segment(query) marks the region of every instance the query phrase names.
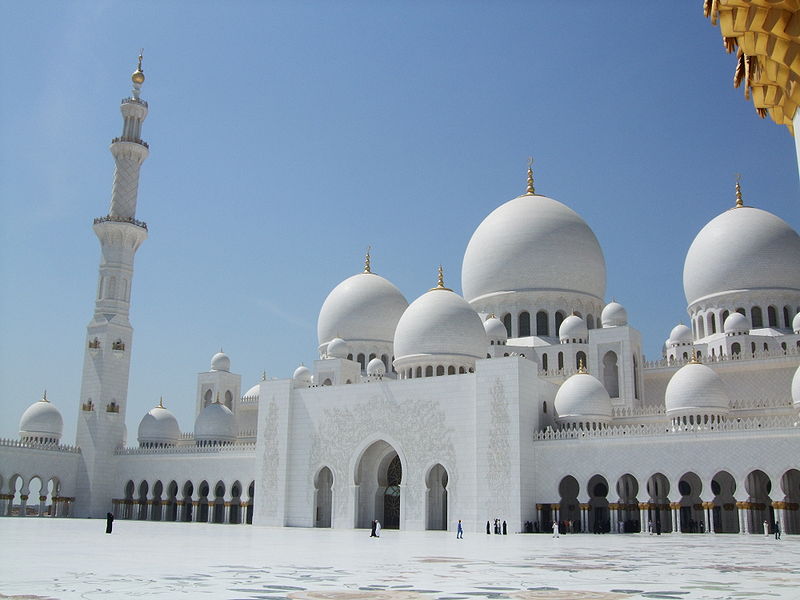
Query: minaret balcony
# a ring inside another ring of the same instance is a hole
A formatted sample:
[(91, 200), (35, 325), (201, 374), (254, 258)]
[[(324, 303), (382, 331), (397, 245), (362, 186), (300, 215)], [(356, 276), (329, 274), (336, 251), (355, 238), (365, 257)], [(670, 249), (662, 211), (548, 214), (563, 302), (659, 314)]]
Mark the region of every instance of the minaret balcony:
[(137, 138), (123, 137), (116, 137), (112, 139), (112, 143), (122, 142), (135, 143), (143, 146), (149, 149), (149, 144), (142, 140)]
[(110, 215), (93, 219), (95, 225), (105, 222), (112, 222), (129, 223), (141, 228), (147, 231), (147, 224), (132, 217), (116, 216)]
[(147, 108), (149, 104), (145, 101), (138, 98), (130, 97), (127, 98), (123, 98), (121, 101), (121, 104), (128, 103), (132, 103), (141, 105)]

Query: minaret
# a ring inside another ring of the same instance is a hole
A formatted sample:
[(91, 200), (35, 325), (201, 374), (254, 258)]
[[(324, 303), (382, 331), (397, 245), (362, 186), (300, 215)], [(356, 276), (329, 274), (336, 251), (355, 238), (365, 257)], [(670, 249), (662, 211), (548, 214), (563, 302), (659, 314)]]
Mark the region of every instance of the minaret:
[(144, 77), (141, 53), (137, 69), (132, 75), (133, 88), (131, 97), (122, 100), (123, 131), (121, 136), (113, 139), (110, 147), (116, 166), (109, 215), (94, 219), (93, 229), (100, 242), (101, 256), (94, 314), (87, 328), (76, 443), (81, 447), (85, 469), (80, 480), (76, 508), (80, 516), (103, 517), (111, 508), (114, 478), (113, 467), (113, 450), (125, 443), (125, 416), (133, 329), (129, 321), (130, 297), (135, 253), (147, 236), (147, 225), (135, 218), (140, 167), (149, 154), (148, 144), (141, 139), (141, 126), (148, 113), (148, 104), (139, 98)]

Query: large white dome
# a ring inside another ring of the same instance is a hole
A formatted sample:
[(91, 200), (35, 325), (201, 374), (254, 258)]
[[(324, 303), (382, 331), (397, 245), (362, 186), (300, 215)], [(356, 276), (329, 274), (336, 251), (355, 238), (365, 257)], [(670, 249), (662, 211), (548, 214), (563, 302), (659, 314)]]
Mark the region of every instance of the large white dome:
[(214, 402), (202, 409), (195, 422), (194, 432), (196, 442), (203, 444), (212, 443), (232, 443), (236, 437), (236, 430), (234, 417), (232, 412), (224, 405), (218, 402)]
[(460, 296), (447, 288), (434, 288), (417, 299), (407, 308), (398, 322), (394, 342), (395, 356), (398, 361), (411, 357), (437, 355), (462, 356), (474, 359), (485, 358), (488, 346), (488, 339), (481, 318), (469, 304)]
[(56, 443), (60, 440), (63, 430), (63, 419), (59, 409), (47, 400), (46, 395), (41, 400), (34, 403), (26, 409), (21, 418), (19, 427), (20, 437), (23, 441), (35, 441), (43, 443)]
[(728, 414), (730, 407), (730, 402), (727, 392), (721, 379), (710, 367), (696, 362), (691, 362), (678, 370), (672, 377), (667, 386), (665, 394), (665, 407), (668, 416), (719, 414)]
[(737, 290), (784, 289), (800, 292), (800, 236), (782, 219), (764, 210), (743, 206), (726, 211), (709, 222), (696, 236), (686, 256), (683, 276), (685, 296), (690, 306), (701, 299)]
[(165, 445), (173, 445), (179, 441), (180, 437), (180, 430), (176, 417), (160, 404), (146, 413), (140, 422), (138, 430), (138, 442), (142, 445), (152, 444)]
[(579, 372), (570, 377), (560, 386), (554, 401), (554, 407), (560, 421), (570, 423), (583, 423), (587, 422), (602, 423), (609, 423), (613, 413), (612, 404), (608, 392), (600, 381), (589, 373)]
[(601, 314), (601, 320), (603, 328), (622, 326), (627, 325), (628, 321), (627, 311), (622, 305), (613, 300), (605, 306)]
[(320, 311), (318, 321), (318, 338), (320, 347), (339, 336), (349, 342), (357, 340), (391, 342), (398, 322), (403, 312), (408, 306), (408, 302), (397, 287), (381, 276), (366, 272), (349, 277), (334, 288), (327, 297)]
[(550, 290), (582, 293), (603, 300), (606, 283), (606, 268), (602, 250), (592, 230), (576, 212), (556, 200), (541, 195), (523, 195), (504, 204), (490, 213), (478, 227), (470, 240), (465, 253), (462, 270), (462, 288), (465, 298), (470, 301), (501, 292)]

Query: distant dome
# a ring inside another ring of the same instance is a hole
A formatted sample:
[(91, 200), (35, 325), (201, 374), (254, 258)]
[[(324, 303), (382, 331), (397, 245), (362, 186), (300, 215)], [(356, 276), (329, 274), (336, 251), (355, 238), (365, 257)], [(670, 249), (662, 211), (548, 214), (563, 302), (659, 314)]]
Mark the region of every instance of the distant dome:
[(708, 366), (695, 362), (691, 362), (677, 370), (668, 383), (665, 394), (665, 406), (667, 415), (672, 418), (683, 415), (724, 415), (728, 413), (730, 408), (730, 402), (727, 392), (721, 379), (717, 373)]
[(202, 409), (195, 422), (194, 432), (196, 441), (198, 445), (221, 444), (232, 443), (236, 437), (236, 430), (234, 417), (232, 412), (224, 405), (218, 402), (214, 402)]
[(211, 371), (221, 371), (230, 372), (230, 358), (224, 352), (220, 351), (213, 356), (211, 360)]
[(46, 394), (45, 397), (29, 406), (23, 414), (20, 421), (19, 430), (21, 440), (38, 443), (59, 443), (63, 430), (63, 419), (59, 409), (46, 400)]
[(408, 303), (399, 289), (386, 279), (374, 273), (361, 273), (350, 277), (339, 284), (330, 292), (323, 304), (319, 314), (317, 328), (320, 347), (336, 337), (340, 337), (350, 342), (358, 340), (392, 342), (396, 326)]
[(586, 342), (588, 338), (588, 329), (586, 323), (582, 318), (575, 315), (570, 315), (564, 319), (559, 329), (559, 340), (564, 343), (573, 342)]
[(800, 365), (795, 372), (792, 382), (791, 388), (791, 392), (794, 406), (800, 412)]
[(668, 345), (683, 345), (692, 344), (692, 332), (685, 324), (679, 324), (673, 328), (668, 339)]
[(800, 236), (782, 219), (764, 210), (745, 206), (728, 210), (710, 221), (696, 236), (686, 256), (683, 276), (685, 296), (690, 306), (704, 298), (739, 290), (772, 289), (790, 290), (800, 293)]
[(326, 353), (329, 358), (335, 358), (346, 359), (350, 352), (349, 345), (343, 339), (336, 337), (329, 342), (327, 346)]
[(608, 393), (602, 383), (596, 377), (584, 372), (579, 372), (568, 378), (558, 389), (554, 402), (554, 406), (560, 422), (571, 423), (610, 423), (613, 414), (611, 401)]
[(601, 314), (601, 320), (603, 328), (620, 326), (624, 326), (628, 324), (628, 318), (626, 309), (620, 304), (614, 301), (612, 301), (604, 308)]
[(486, 296), (512, 291), (529, 291), (552, 290), (587, 294), (602, 301), (606, 284), (606, 268), (602, 250), (592, 230), (576, 212), (560, 202), (541, 195), (523, 195), (503, 204), (488, 215), (478, 227), (470, 239), (464, 256), (462, 270), (462, 288), (466, 299), (471, 302)]
[(153, 408), (145, 414), (140, 422), (138, 430), (138, 441), (141, 446), (156, 445), (173, 446), (180, 440), (180, 431), (178, 423), (174, 415), (168, 410), (161, 405)]
[(258, 399), (260, 395), (260, 382), (250, 388), (243, 396), (245, 398), (254, 399)]
[(366, 371), (368, 376), (382, 376), (386, 373), (386, 368), (383, 362), (380, 358), (374, 358), (368, 363)]
[(732, 312), (725, 320), (723, 328), (724, 328), (724, 333), (729, 334), (748, 333), (750, 329), (750, 322), (745, 316), (737, 312)]
[(492, 316), (484, 321), (484, 327), (488, 340), (497, 344), (506, 344), (508, 337), (507, 329), (501, 320), (494, 316)]
[(293, 379), (295, 383), (295, 387), (307, 387), (311, 385), (313, 380), (312, 372), (305, 365), (299, 365), (295, 370), (293, 374)]
[(797, 313), (793, 319), (792, 324), (792, 330), (796, 333), (800, 333), (800, 313)]
[(474, 363), (474, 359), (485, 358), (488, 342), (483, 324), (478, 314), (463, 298), (447, 288), (434, 288), (418, 298), (406, 309), (397, 325), (394, 343), (396, 359), (396, 365), (419, 361), (424, 362), (427, 357), (441, 356), (462, 357)]

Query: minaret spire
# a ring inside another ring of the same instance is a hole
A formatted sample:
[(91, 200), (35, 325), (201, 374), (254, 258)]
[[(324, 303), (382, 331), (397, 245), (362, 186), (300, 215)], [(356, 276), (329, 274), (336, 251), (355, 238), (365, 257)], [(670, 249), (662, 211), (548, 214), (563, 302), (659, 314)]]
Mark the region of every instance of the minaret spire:
[(363, 273), (367, 274), (371, 274), (372, 273), (371, 268), (371, 255), (370, 257), (371, 246), (368, 246), (365, 257), (364, 269)]
[(736, 199), (735, 208), (740, 208), (744, 206), (740, 182), (741, 180), (741, 174), (737, 173), (735, 186), (736, 192)]
[(533, 159), (532, 157), (528, 157), (527, 180), (527, 184), (526, 195), (535, 195), (534, 181), (532, 169)]

